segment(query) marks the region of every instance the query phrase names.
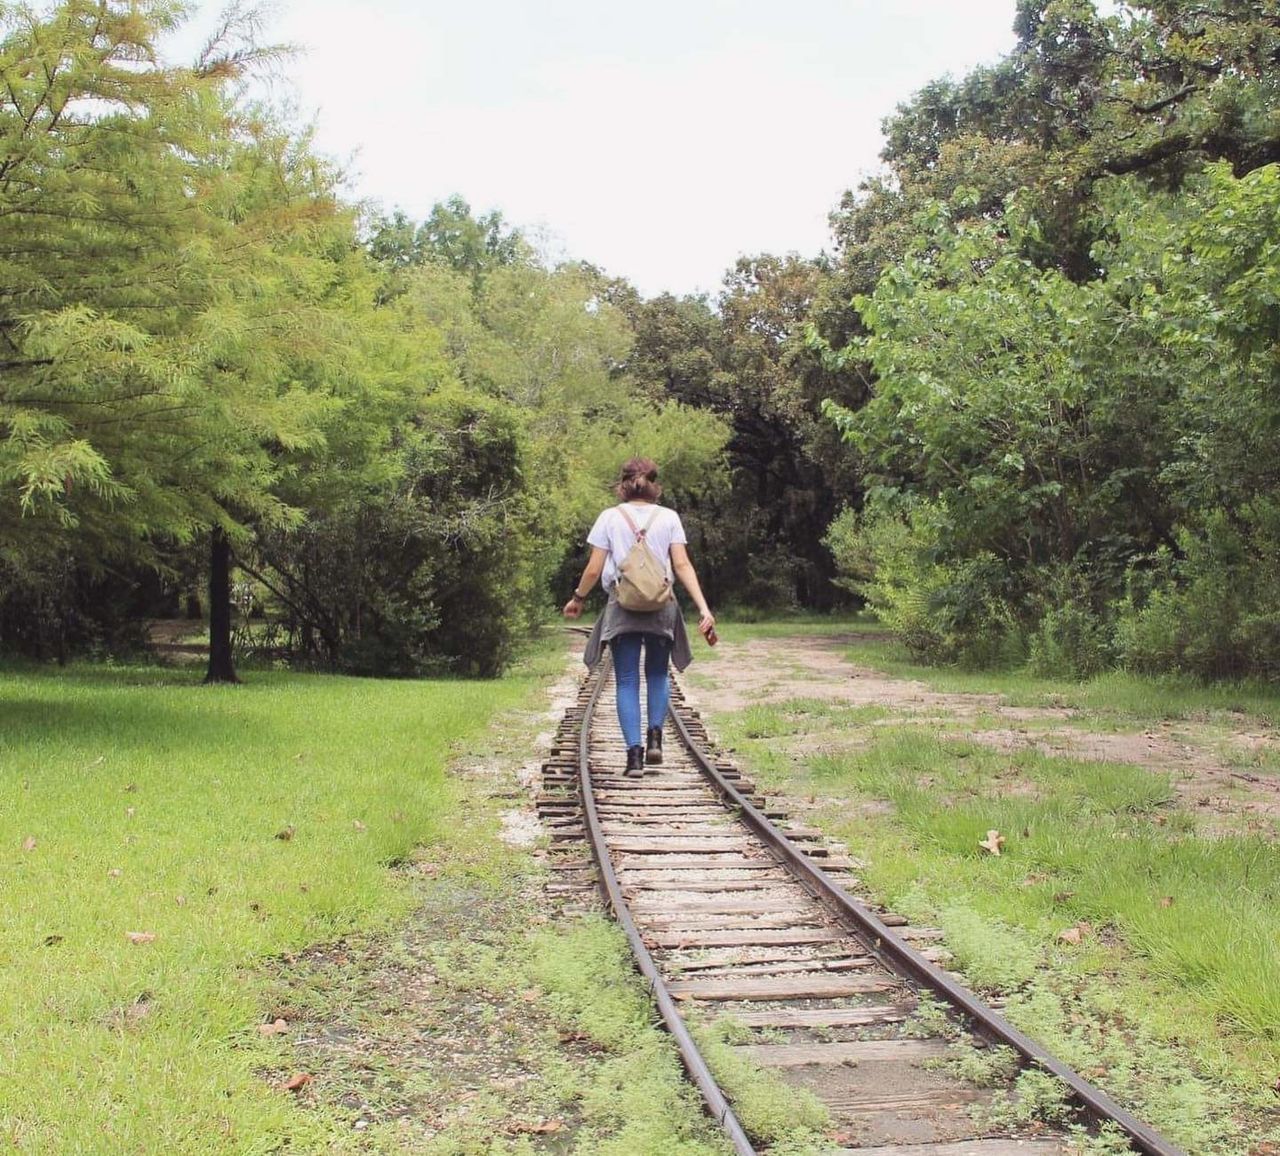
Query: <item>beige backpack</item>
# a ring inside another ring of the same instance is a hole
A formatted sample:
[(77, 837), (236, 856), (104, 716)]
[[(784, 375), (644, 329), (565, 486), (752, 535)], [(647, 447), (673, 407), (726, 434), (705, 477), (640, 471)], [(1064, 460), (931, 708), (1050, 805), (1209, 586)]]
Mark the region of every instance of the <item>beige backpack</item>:
[(643, 528), (638, 528), (625, 505), (617, 508), (636, 537), (635, 543), (620, 566), (615, 590), (619, 604), (625, 609), (640, 612), (652, 612), (660, 609), (674, 597), (671, 579), (663, 562), (658, 559), (646, 541), (647, 530), (661, 510), (656, 508)]

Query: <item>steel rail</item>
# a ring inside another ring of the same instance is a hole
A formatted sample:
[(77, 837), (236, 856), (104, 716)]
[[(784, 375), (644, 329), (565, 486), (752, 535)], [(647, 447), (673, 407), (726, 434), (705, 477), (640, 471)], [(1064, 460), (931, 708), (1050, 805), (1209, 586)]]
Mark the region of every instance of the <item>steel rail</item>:
[(665, 1026), (675, 1042), (686, 1071), (701, 1093), (710, 1113), (726, 1132), (738, 1156), (758, 1156), (756, 1151), (707, 1065), (685, 1023), (629, 911), (608, 852), (596, 805), (589, 764), (589, 746), (592, 717), (598, 705), (611, 664), (611, 658), (607, 652), (597, 666), (596, 683), (585, 706), (579, 742), (579, 787), (587, 836), (605, 894), (615, 918), (626, 935), (640, 971), (649, 983), (651, 994)]
[(720, 773), (694, 738), (673, 702), (669, 713), (681, 738), (701, 770), (745, 823), (779, 858), (783, 864), (815, 897), (856, 925), (871, 953), (893, 972), (904, 973), (923, 986), (931, 989), (977, 1024), (980, 1031), (1016, 1050), (1028, 1063), (1052, 1074), (1067, 1086), (1095, 1121), (1110, 1121), (1119, 1127), (1137, 1150), (1150, 1156), (1187, 1156), (1181, 1150), (1060, 1061), (905, 942), (899, 935), (859, 903), (817, 866)]

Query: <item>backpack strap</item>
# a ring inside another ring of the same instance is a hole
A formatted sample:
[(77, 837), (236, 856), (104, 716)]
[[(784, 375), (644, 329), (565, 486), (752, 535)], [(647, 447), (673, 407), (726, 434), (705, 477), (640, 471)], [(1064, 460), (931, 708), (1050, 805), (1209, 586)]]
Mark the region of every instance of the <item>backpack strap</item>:
[(655, 507), (644, 526), (639, 528), (625, 505), (618, 505), (617, 509), (621, 513), (629, 528), (639, 541), (644, 540), (648, 530), (660, 511), (660, 507)]

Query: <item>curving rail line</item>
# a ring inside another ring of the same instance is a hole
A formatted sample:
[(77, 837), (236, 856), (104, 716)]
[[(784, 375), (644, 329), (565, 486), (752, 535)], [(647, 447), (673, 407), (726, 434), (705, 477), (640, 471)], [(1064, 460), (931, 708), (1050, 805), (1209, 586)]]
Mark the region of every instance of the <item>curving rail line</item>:
[[(1025, 1065), (1051, 1074), (1064, 1084), (1082, 1115), (1096, 1126), (1108, 1121), (1126, 1135), (1133, 1150), (1153, 1156), (1184, 1156), (1183, 1152), (1026, 1036), (936, 964), (823, 870), (748, 797), (707, 751), (677, 689), (673, 695), (671, 719), (688, 758), (735, 821), (735, 830), (746, 830), (762, 852), (758, 864), (782, 868), (842, 929), (839, 938), (854, 940), (867, 961), (827, 959), (816, 964), (797, 963), (795, 969), (863, 965), (873, 960), (900, 983), (928, 991), (950, 1008), (981, 1040), (1013, 1048)], [(722, 1125), (736, 1153), (747, 1156), (757, 1151), (712, 1074), (682, 1016), (676, 999), (634, 918), (610, 854), (608, 822), (603, 818), (592, 771), (592, 724), (612, 674), (608, 654), (588, 676), (578, 708), (567, 713), (560, 752), (568, 755), (569, 738), (576, 730), (576, 785), (582, 825), (608, 904), (625, 933), (663, 1021), (675, 1041), (687, 1073), (699, 1089), (712, 1116)], [(864, 1152), (983, 1152), (980, 1142), (965, 1144), (887, 1145)], [(714, 894), (720, 873), (710, 870), (701, 890)], [(821, 1013), (799, 1013), (796, 1022), (819, 1023)], [(776, 942), (803, 942), (806, 937), (777, 933)], [(707, 855), (706, 862), (714, 868), (718, 856)], [(567, 759), (558, 766), (568, 772)]]

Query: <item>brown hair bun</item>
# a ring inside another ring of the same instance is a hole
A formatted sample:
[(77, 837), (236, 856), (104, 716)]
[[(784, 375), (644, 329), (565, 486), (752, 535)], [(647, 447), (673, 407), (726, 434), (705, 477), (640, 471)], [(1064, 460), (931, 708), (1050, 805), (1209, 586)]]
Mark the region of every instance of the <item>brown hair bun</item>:
[(641, 500), (655, 501), (662, 495), (662, 487), (657, 483), (658, 471), (657, 464), (652, 459), (639, 457), (628, 460), (622, 467), (619, 481), (615, 487), (615, 493), (621, 501)]

